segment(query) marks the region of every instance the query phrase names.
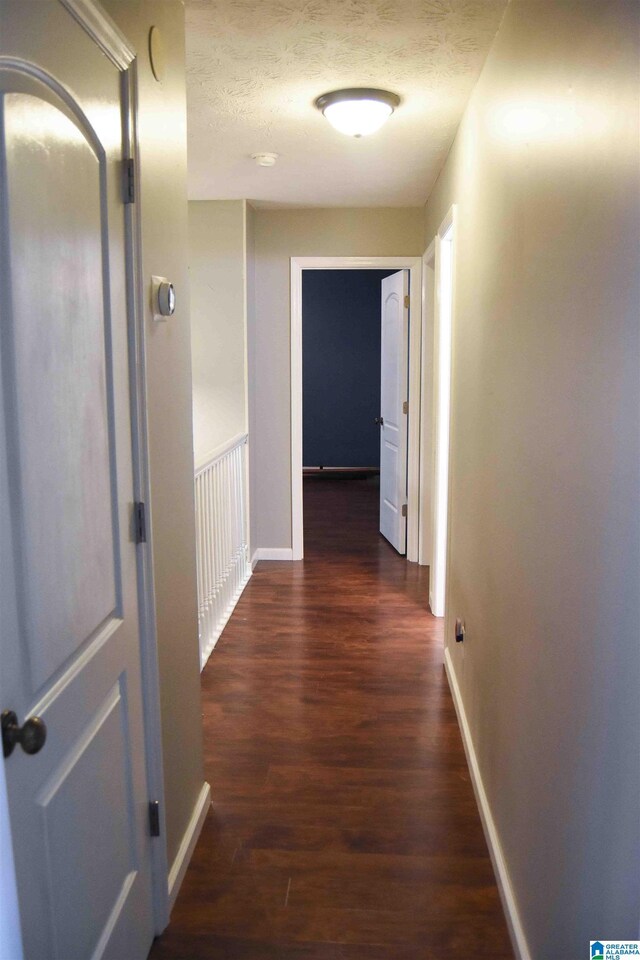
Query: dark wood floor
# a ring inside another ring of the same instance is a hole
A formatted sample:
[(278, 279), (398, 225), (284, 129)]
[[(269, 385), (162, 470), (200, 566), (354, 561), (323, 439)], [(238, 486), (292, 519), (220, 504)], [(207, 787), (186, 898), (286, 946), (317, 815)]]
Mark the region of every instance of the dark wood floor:
[(167, 930), (151, 951), (152, 960), (431, 960), (509, 959), (513, 958), (442, 664), (441, 625), (427, 612), (427, 570), (404, 562), (377, 533), (377, 488), (371, 480), (305, 480), (306, 560), (299, 563), (260, 562), (203, 674), (206, 773), (212, 787), (213, 805)]

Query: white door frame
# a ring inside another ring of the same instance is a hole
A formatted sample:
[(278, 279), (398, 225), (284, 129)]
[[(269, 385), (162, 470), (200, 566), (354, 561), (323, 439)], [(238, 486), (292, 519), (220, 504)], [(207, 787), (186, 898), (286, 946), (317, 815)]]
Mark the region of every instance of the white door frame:
[[(433, 336), (432, 397), (432, 448), (431, 501), (431, 532), (429, 602), (434, 616), (444, 617), (446, 613), (446, 590), (449, 560), (450, 520), (450, 472), (451, 394), (451, 382), (453, 358), (453, 332), (455, 319), (456, 247), (456, 204), (448, 210), (433, 241), (423, 258), (432, 257), (434, 268), (433, 307), (431, 311)], [(443, 288), (443, 273), (447, 263), (450, 271), (448, 287)], [(423, 399), (430, 395), (423, 381)], [(448, 247), (445, 258), (444, 246)]]
[(10, 957), (16, 960), (23, 960), (22, 940), (11, 832), (5, 776), (5, 763), (0, 759), (0, 957)]
[(420, 427), (421, 345), (421, 289), (422, 257), (291, 257), (291, 498), (292, 560), (301, 560), (304, 554), (303, 513), (303, 425), (302, 416), (303, 394), (302, 359), (302, 270), (352, 270), (373, 269), (409, 270), (410, 282), (408, 469), (407, 542), (407, 560), (417, 562), (419, 537)]
[(422, 335), (420, 435), (420, 504), (418, 560), (419, 564), (430, 566), (432, 562), (432, 508), (434, 469), (433, 437), (434, 419), (434, 391), (433, 387), (434, 367), (434, 349), (436, 294), (436, 240), (435, 237), (422, 256)]
[[(127, 289), (133, 480), (133, 500), (144, 502), (147, 508), (147, 540), (137, 548), (139, 625), (147, 784), (150, 798), (159, 800), (161, 837), (151, 845), (152, 855), (151, 873), (155, 932), (159, 934), (167, 925), (169, 918), (168, 871), (166, 838), (159, 674), (155, 612), (147, 427), (145, 367), (145, 313), (142, 262), (142, 234), (138, 175), (136, 202), (124, 206)], [(117, 25), (96, 0), (61, 0), (61, 2), (122, 74), (123, 104), (130, 121), (125, 131), (123, 147), (139, 172), (139, 158), (137, 128), (137, 63), (135, 50)], [(11, 944), (13, 960), (23, 960), (13, 949), (21, 942), (20, 920), (15, 908), (17, 902), (17, 886), (11, 858), (5, 848), (10, 843), (11, 827), (6, 796), (4, 762), (0, 760), (3, 768), (0, 774), (0, 847), (2, 851), (3, 895), (0, 901), (0, 947)]]
[(138, 136), (138, 95), (137, 62), (134, 58), (129, 71), (129, 91), (132, 125), (129, 135), (129, 156), (133, 159), (137, 175), (135, 203), (125, 205), (127, 243), (129, 251), (128, 261), (132, 271), (127, 287), (129, 306), (129, 353), (134, 486), (134, 499), (146, 505), (146, 542), (138, 545), (137, 559), (144, 730), (149, 800), (158, 800), (160, 837), (152, 845), (152, 874), (155, 933), (160, 934), (168, 924), (170, 914), (169, 869), (166, 842), (166, 807), (165, 803), (159, 670), (153, 559), (153, 528), (148, 437), (145, 316), (148, 308), (143, 275), (140, 159)]

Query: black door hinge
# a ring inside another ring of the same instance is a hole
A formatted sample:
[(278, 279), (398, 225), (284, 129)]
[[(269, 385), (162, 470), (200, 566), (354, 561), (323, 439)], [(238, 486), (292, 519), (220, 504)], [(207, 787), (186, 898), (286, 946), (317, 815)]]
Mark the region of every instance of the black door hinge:
[(147, 542), (146, 520), (146, 512), (144, 502), (136, 502), (134, 505), (134, 538), (136, 543), (138, 544)]
[(125, 204), (134, 204), (136, 199), (135, 164), (134, 159), (125, 159), (123, 162), (123, 198)]
[(149, 819), (150, 837), (160, 837), (160, 820), (159, 801), (149, 801)]

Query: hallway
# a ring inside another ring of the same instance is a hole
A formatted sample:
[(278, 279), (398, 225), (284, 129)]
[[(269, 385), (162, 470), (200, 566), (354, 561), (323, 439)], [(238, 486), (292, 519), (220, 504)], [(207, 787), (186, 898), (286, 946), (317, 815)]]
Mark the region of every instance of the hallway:
[(151, 951), (152, 960), (460, 960), (474, 957), (507, 960), (513, 956), (473, 793), (454, 710), (442, 664), (441, 623), (427, 613), (427, 570), (403, 561), (378, 534), (378, 488), (371, 480), (334, 480), (324, 477), (305, 481), (305, 562), (295, 563), (260, 562), (203, 674), (206, 775), (212, 787), (213, 805), (174, 910), (171, 925)]

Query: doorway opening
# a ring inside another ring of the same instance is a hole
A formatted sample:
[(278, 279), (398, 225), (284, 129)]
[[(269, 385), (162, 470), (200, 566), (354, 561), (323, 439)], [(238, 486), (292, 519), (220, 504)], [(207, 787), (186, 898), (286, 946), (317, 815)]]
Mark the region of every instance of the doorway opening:
[[(327, 468), (325, 463), (308, 463), (304, 461), (303, 426), (304, 421), (303, 332), (303, 276), (305, 271), (371, 271), (385, 273), (388, 279), (399, 274), (404, 285), (404, 293), (393, 295), (401, 297), (401, 305), (408, 315), (408, 330), (406, 384), (405, 394), (409, 399), (404, 411), (407, 429), (405, 449), (397, 458), (406, 457), (406, 555), (408, 560), (418, 561), (419, 501), (420, 388), (421, 290), (421, 276), (422, 262), (420, 258), (363, 258), (351, 257), (325, 258), (291, 258), (291, 426), (292, 560), (302, 559), (304, 555), (303, 510), (303, 485), (304, 467), (308, 467), (307, 476), (320, 473), (319, 467)], [(307, 420), (317, 432), (317, 425), (323, 413), (313, 413)], [(380, 463), (363, 464), (370, 469), (369, 476), (375, 478)], [(371, 419), (383, 419), (380, 406)], [(318, 460), (318, 454), (311, 447), (309, 456)], [(336, 464), (337, 467), (353, 467), (359, 464)], [(326, 403), (330, 387), (327, 383), (324, 397)], [(381, 386), (380, 367), (376, 379)], [(373, 425), (378, 429), (378, 445), (381, 424)], [(382, 296), (377, 310), (380, 315)], [(411, 411), (412, 397), (415, 403)]]
[[(388, 270), (331, 270), (303, 271), (303, 459), (304, 521), (306, 534), (312, 533), (318, 519), (338, 524), (345, 520), (350, 510), (361, 509), (366, 502), (372, 530), (380, 527), (380, 474), (382, 437), (381, 414), (381, 292), (383, 281), (398, 271)], [(403, 529), (403, 542), (397, 552), (404, 554), (406, 535)]]

